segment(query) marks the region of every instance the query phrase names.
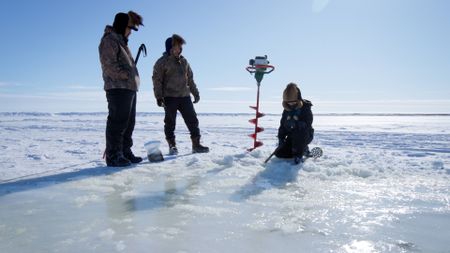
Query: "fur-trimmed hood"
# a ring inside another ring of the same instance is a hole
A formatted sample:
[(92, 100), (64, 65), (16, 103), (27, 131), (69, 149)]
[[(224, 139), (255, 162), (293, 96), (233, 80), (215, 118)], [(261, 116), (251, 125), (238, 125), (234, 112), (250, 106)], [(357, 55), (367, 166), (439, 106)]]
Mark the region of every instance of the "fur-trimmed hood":
[[(299, 109), (305, 107), (305, 108), (308, 107), (312, 107), (313, 105), (311, 101), (304, 99), (302, 100), (300, 100), (299, 103), (295, 109)], [(289, 111), (293, 110), (288, 106), (287, 102), (285, 102), (283, 101), (282, 105), (284, 109), (284, 110)]]
[(283, 101), (290, 102), (302, 99), (300, 90), (297, 85), (298, 84), (293, 83), (289, 83), (283, 92)]
[[(308, 100), (304, 100), (302, 97), (301, 92), (296, 83), (289, 83), (283, 92), (283, 100), (282, 104), (283, 108), (287, 111), (290, 111), (294, 109), (298, 109), (304, 107), (302, 106), (307, 106), (311, 107), (312, 103)], [(297, 107), (293, 108), (289, 108), (288, 102), (298, 102)]]

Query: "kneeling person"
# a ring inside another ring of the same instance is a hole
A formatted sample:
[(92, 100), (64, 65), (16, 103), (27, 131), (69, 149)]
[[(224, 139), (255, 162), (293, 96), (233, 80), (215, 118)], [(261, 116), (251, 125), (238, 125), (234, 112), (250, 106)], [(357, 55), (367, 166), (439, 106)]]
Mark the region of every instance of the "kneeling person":
[(299, 163), (302, 161), (302, 157), (309, 154), (308, 144), (313, 140), (314, 130), (312, 126), (313, 116), (311, 109), (311, 102), (302, 98), (300, 90), (295, 83), (289, 83), (283, 93), (283, 100), (282, 104), (284, 108), (278, 132), (279, 145), (275, 153), (276, 156), (280, 158), (294, 158), (294, 163)]

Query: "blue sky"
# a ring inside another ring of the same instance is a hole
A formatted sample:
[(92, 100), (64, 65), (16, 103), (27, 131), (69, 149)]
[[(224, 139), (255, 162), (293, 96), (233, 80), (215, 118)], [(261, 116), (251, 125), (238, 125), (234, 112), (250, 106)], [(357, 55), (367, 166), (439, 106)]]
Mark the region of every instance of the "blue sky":
[(183, 53), (190, 63), (201, 95), (201, 101), (196, 107), (198, 112), (251, 112), (247, 105), (255, 104), (256, 90), (255, 80), (245, 70), (249, 59), (257, 55), (268, 55), (270, 61), (277, 69), (263, 79), (261, 87), (261, 111), (276, 113), (281, 111), (281, 93), (288, 82), (299, 83), (304, 98), (312, 99), (315, 112), (403, 112), (448, 113), (450, 108), (450, 17), (450, 0), (379, 0), (375, 1), (351, 0), (221, 1), (104, 1), (44, 1), (1, 1), (2, 40), (0, 50), (0, 111), (39, 111), (50, 112), (107, 111), (97, 47), (106, 24), (111, 24), (116, 13), (133, 10), (143, 15), (145, 27), (131, 35), (129, 46), (134, 54), (141, 43), (146, 43), (149, 55), (138, 63), (141, 79), (141, 88), (138, 98), (138, 112), (158, 112), (153, 95), (151, 79), (153, 65), (164, 50), (164, 40), (175, 32), (181, 35), (187, 40)]

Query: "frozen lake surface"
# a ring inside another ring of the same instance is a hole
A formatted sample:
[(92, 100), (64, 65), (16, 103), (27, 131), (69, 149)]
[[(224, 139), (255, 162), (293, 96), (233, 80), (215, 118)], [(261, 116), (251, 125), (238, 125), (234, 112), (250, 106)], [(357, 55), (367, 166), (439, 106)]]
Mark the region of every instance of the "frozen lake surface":
[[(450, 116), (440, 115), (431, 116), (417, 115), (408, 116), (321, 115), (315, 117), (316, 135), (311, 147), (321, 146), (325, 156), (316, 160), (307, 160), (303, 165), (293, 165), (291, 161), (273, 158), (266, 166), (263, 162), (275, 148), (280, 115), (268, 115), (259, 122), (266, 129), (259, 136), (265, 145), (250, 153), (245, 151), (251, 144), (251, 139), (246, 136), (253, 131), (248, 121), (253, 115), (233, 114), (209, 114), (199, 115), (203, 143), (212, 149), (208, 154), (190, 154), (190, 140), (182, 119), (178, 119), (177, 140), (181, 156), (159, 163), (144, 162), (136, 166), (118, 169), (106, 167), (102, 159), (106, 113), (79, 114), (0, 113), (0, 252), (273, 252), (450, 252)], [(138, 114), (134, 137), (135, 145), (133, 149), (137, 155), (145, 156), (143, 144), (151, 140), (164, 140), (162, 114)], [(163, 142), (162, 151), (167, 153), (167, 145)]]

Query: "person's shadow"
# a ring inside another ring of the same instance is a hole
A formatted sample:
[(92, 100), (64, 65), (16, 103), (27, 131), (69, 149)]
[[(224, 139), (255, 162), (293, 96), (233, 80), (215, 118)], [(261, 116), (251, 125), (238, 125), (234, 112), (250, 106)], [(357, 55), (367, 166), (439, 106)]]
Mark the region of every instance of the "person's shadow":
[(288, 183), (293, 182), (297, 180), (298, 173), (302, 166), (301, 164), (296, 165), (292, 164), (292, 160), (274, 158), (273, 160), (266, 165), (264, 170), (255, 175), (247, 184), (243, 186), (231, 196), (231, 201), (243, 201), (249, 199), (250, 197), (258, 195), (264, 191), (273, 188), (277, 188), (281, 189), (285, 188)]
[(16, 181), (4, 183), (0, 183), (0, 197), (13, 193), (25, 191), (42, 188), (64, 183), (71, 181), (75, 181), (83, 179), (87, 177), (93, 177), (104, 176), (116, 173), (126, 169), (130, 169), (136, 167), (133, 165), (126, 167), (110, 167), (104, 166), (92, 167), (69, 172), (26, 179), (21, 179)]

